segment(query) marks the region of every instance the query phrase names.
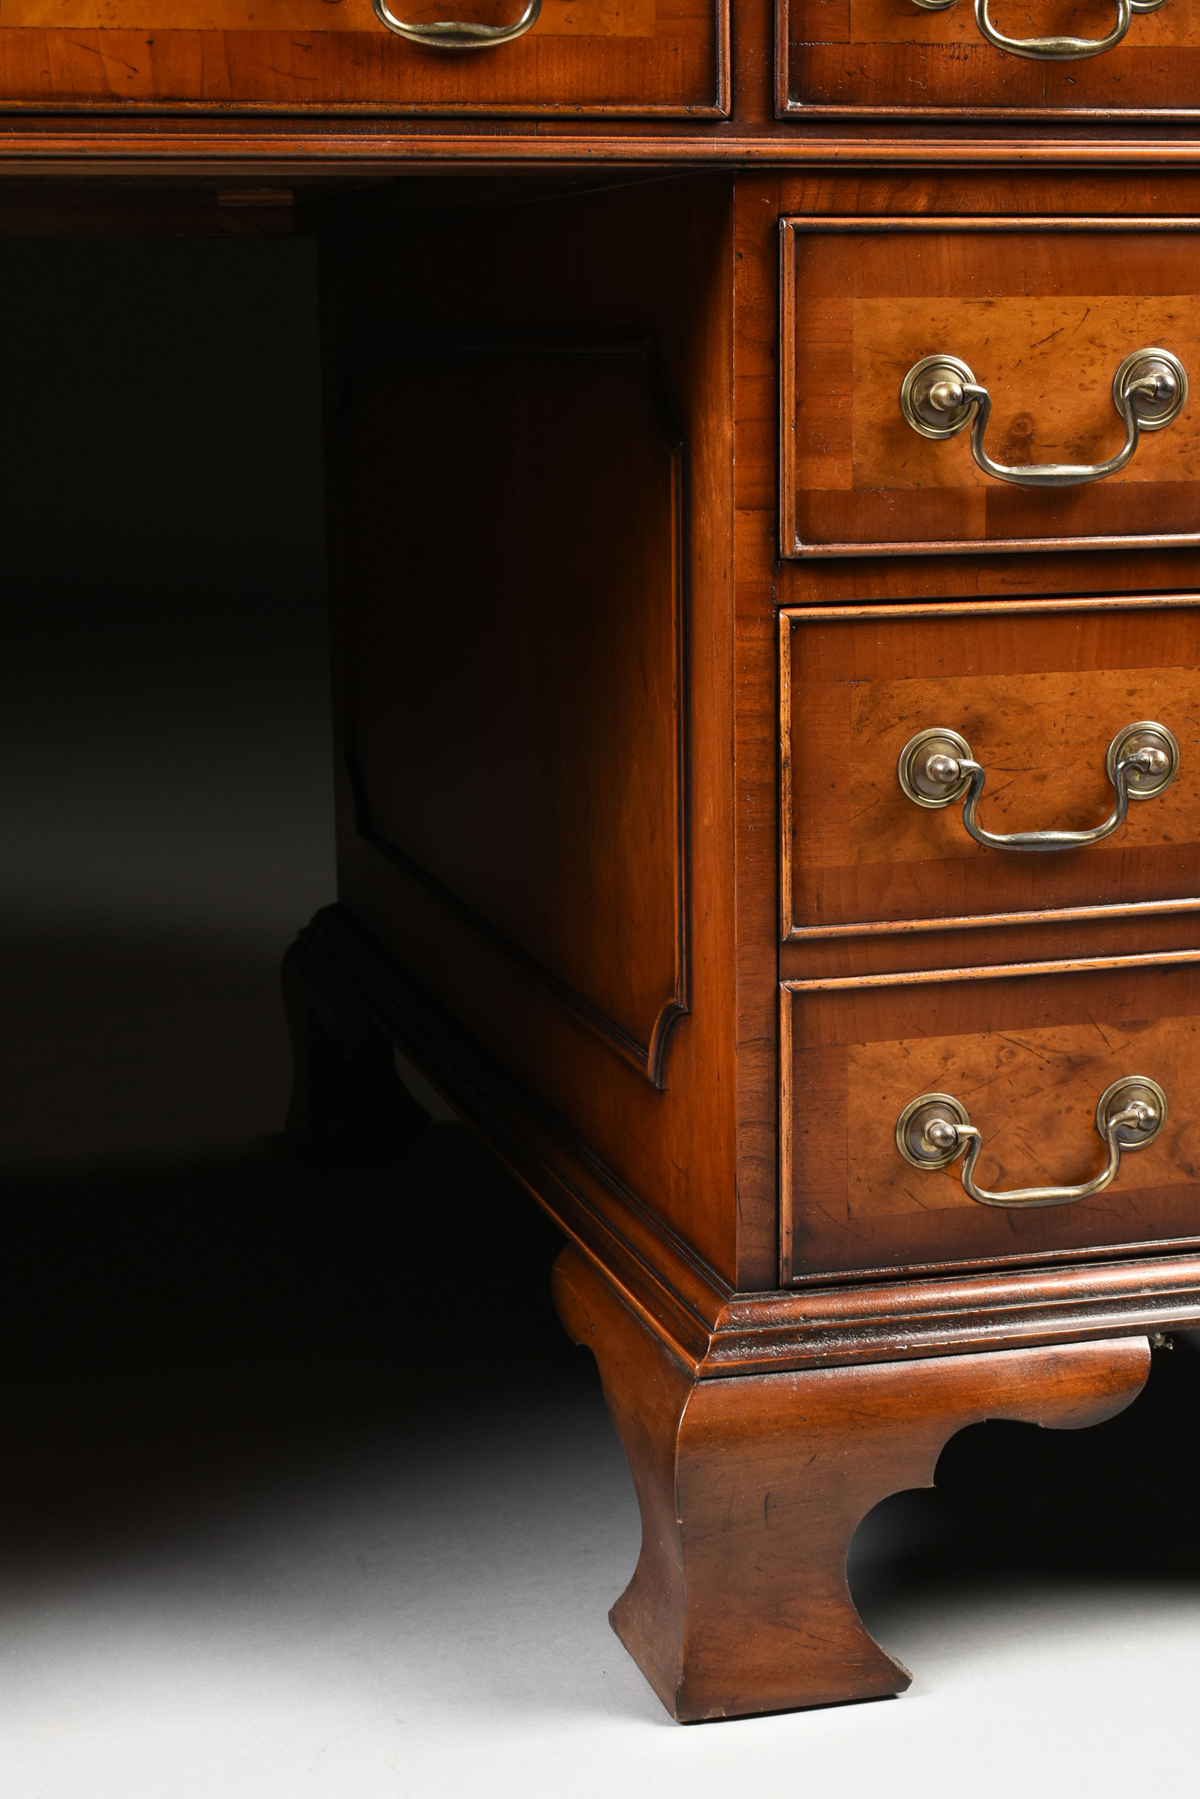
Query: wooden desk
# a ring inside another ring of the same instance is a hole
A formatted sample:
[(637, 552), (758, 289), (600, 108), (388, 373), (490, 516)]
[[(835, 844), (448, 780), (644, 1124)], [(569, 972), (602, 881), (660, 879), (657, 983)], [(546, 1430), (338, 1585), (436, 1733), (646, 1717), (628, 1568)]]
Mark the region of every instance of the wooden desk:
[[(286, 968), (299, 1065), (293, 1128), (317, 1141), (389, 1125), (398, 1045), (497, 1148), (568, 1234), (557, 1290), (566, 1328), (595, 1352), (640, 1491), (646, 1542), (613, 1624), (674, 1716), (702, 1719), (897, 1692), (909, 1678), (861, 1629), (844, 1581), (849, 1536), (879, 1498), (931, 1478), (940, 1446), (971, 1421), (1008, 1416), (1071, 1429), (1110, 1416), (1141, 1388), (1152, 1334), (1200, 1322), (1200, 1108), (1194, 1072), (1200, 1011), (1196, 412), (1185, 385), (1200, 369), (1200, 150), (1186, 103), (1199, 37), (1180, 0), (1147, 14), (1039, 0), (1039, 43), (996, 48), (1031, 29), (1017, 8), (830, 7), (702, 0), (547, 0), (536, 16), (471, 11), (455, 24), (414, 10), (415, 43), (366, 0), (73, 0), (0, 5), (2, 228), (277, 229), (290, 217), (322, 239), (338, 753), (340, 902), (302, 931)], [(462, 1242), (448, 1219), (437, 1281), (447, 1322), (501, 1305), (485, 1242)]]

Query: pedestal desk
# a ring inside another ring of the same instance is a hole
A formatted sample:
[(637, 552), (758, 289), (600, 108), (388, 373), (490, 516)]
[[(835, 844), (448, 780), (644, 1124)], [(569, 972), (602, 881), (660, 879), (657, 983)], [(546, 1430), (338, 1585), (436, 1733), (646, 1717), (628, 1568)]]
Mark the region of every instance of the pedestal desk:
[[(1140, 1390), (1154, 1334), (1200, 1323), (1200, 412), (1186, 385), (1200, 376), (1200, 18), (1176, 0), (735, 0), (420, 0), (4, 0), (0, 7), (0, 227), (30, 229), (309, 230), (321, 235), (339, 791), (339, 902), (302, 930), (285, 969), (298, 1060), (293, 1129), (326, 1142), (396, 1119), (394, 1048), (419, 1066), (518, 1173), (568, 1236), (555, 1281), (565, 1327), (594, 1353), (640, 1494), (645, 1544), (613, 1626), (676, 1718), (711, 1718), (893, 1693), (909, 1679), (859, 1623), (844, 1578), (850, 1534), (881, 1497), (928, 1481), (950, 1435), (988, 1417), (1076, 1429), (1114, 1414)], [(500, 1306), (487, 1250), (446, 1225), (438, 1281), (448, 1316)]]

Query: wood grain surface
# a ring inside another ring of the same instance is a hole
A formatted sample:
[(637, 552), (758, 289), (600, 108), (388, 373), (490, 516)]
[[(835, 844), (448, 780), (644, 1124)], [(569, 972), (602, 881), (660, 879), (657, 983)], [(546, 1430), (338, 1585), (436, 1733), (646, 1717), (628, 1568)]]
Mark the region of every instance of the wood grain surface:
[[(910, 0), (779, 0), (778, 108), (782, 113), (862, 116), (904, 112), (924, 115), (983, 114), (1005, 108), (1034, 118), (1194, 113), (1200, 64), (1200, 22), (1186, 0), (1170, 0), (1154, 14), (1137, 15), (1122, 44), (1095, 57), (1058, 63), (1023, 59), (997, 50), (979, 32), (970, 0), (959, 0), (943, 12), (922, 11)], [(1116, 0), (990, 0), (989, 14), (998, 31), (1017, 39), (1060, 34), (1096, 39), (1109, 35), (1116, 21)]]
[[(180, 0), (0, 0), (0, 29), (53, 29), (123, 31), (301, 32), (305, 34), (350, 32), (373, 33), (383, 30), (370, 0), (195, 0), (195, 4), (180, 4)], [(656, 0), (543, 0), (543, 8), (529, 35), (655, 36)], [(484, 0), (462, 0), (461, 16), (490, 24), (506, 22), (504, 9)], [(418, 2), (409, 8), (394, 5), (392, 10), (406, 21), (421, 22), (444, 16), (444, 10)]]
[[(289, 987), (301, 986), (320, 1019), (360, 1019), (351, 1034), (385, 1032), (489, 1142), (588, 1258), (604, 1269), (648, 1328), (692, 1377), (703, 1380), (807, 1368), (909, 1360), (1200, 1327), (1200, 1260), (1194, 1238), (1115, 1258), (1109, 1248), (1038, 1252), (1038, 1266), (935, 1271), (857, 1281), (806, 1274), (793, 1291), (774, 1291), (776, 1271), (733, 1290), (684, 1245), (682, 1237), (566, 1135), (536, 1099), (513, 1082), (497, 1060), (341, 906), (325, 907), (301, 933), (287, 960)], [(313, 1110), (312, 1076), (329, 1081), (302, 1048), (297, 1099), (301, 1120)], [(464, 1291), (485, 1312), (495, 1301), (488, 1283), (468, 1277)], [(346, 1098), (341, 1081), (325, 1097), (344, 1115)], [(692, 1196), (708, 1200), (701, 1175), (692, 1184)], [(371, 1086), (361, 1096), (375, 1115), (377, 1094)], [(664, 1109), (664, 1124), (674, 1131), (675, 1119)]]
[[(546, 340), (362, 342), (355, 349), (345, 427), (349, 589), (348, 750), (355, 772), (359, 832), (426, 882), (656, 1083), (662, 1083), (668, 1032), (688, 1007), (690, 918), (686, 848), (682, 443), (662, 408), (648, 342)], [(396, 458), (398, 419), (417, 453)]]
[(629, 1458), (641, 1509), (644, 1539), (636, 1573), (610, 1615), (613, 1627), (671, 1714), (681, 1720), (715, 1719), (903, 1692), (912, 1676), (869, 1637), (857, 1614), (846, 1581), (846, 1557), (855, 1527), (872, 1507), (894, 1491), (932, 1484), (938, 1453), (955, 1431), (988, 1418), (1013, 1418), (1056, 1428), (1082, 1428), (1118, 1413), (1142, 1389), (1150, 1364), (1146, 1338), (807, 1372), (696, 1381), (573, 1248), (555, 1266), (555, 1296), (567, 1332), (596, 1355), (610, 1411)]
[[(790, 1196), (784, 1227), (785, 1279), (798, 1272), (1036, 1256), (1039, 1251), (1175, 1239), (1200, 1231), (1200, 1107), (1194, 1073), (1200, 1048), (1200, 966), (1188, 964), (835, 990), (818, 993), (784, 991), (783, 1004), (792, 1046), (785, 1077), (785, 1178)], [(960, 1098), (984, 1138), (977, 1179), (989, 1189), (1084, 1182), (1104, 1166), (1106, 1149), (1094, 1125), (1095, 1104), (1111, 1081), (1130, 1074), (1148, 1075), (1166, 1090), (1170, 1111), (1157, 1141), (1126, 1158), (1114, 1185), (1090, 1200), (1025, 1212), (979, 1206), (962, 1190), (959, 1163), (944, 1171), (918, 1171), (901, 1157), (893, 1140), (896, 1120), (907, 1101), (932, 1090)]]
[[(784, 807), (791, 824), (785, 855), (784, 930), (813, 931), (850, 925), (1030, 913), (1194, 898), (1200, 891), (1200, 620), (1191, 606), (1159, 611), (1112, 602), (1103, 607), (1046, 613), (956, 608), (921, 619), (902, 607), (839, 621), (793, 612), (785, 618), (783, 708)], [(1124, 726), (1147, 718), (1167, 725), (1180, 743), (1180, 772), (1161, 796), (1131, 803), (1125, 825), (1112, 837), (1084, 849), (1038, 855), (984, 848), (967, 836), (960, 803), (941, 810), (921, 809), (903, 794), (896, 772), (900, 751), (916, 731), (941, 725), (963, 734), (988, 775), (978, 816), (994, 832), (1089, 829), (1111, 815), (1116, 796), (1104, 770), (1108, 744)]]
[[(731, 184), (721, 176), (539, 197), (430, 213), (395, 229), (328, 237), (324, 250), (339, 731), (376, 746), (370, 768), (394, 853), (367, 831), (343, 760), (339, 765), (339, 895), (355, 918), (468, 1034), (586, 1165), (726, 1279), (761, 1288), (778, 1278), (773, 1029), (776, 1005), (774, 622), (758, 601), (735, 619), (731, 433)], [(671, 632), (668, 446), (644, 388), (615, 359), (508, 380), (487, 355), (470, 362), (467, 344), (652, 345), (669, 411), (686, 444), (688, 521), (679, 555), (689, 621), (685, 680), (678, 677)], [(545, 973), (639, 1028), (670, 993), (670, 930), (690, 920), (691, 1008), (670, 1036), (659, 1088)], [(402, 340), (441, 343), (452, 371), (395, 379), (384, 402), (343, 409), (354, 344), (381, 331)], [(738, 902), (735, 810), (747, 789), (772, 835), (755, 836), (746, 879), (759, 918)], [(743, 694), (731, 680), (743, 628), (754, 645), (755, 685)], [(687, 727), (687, 803), (682, 815), (671, 801), (679, 728)], [(690, 872), (690, 906), (671, 905), (670, 878), (682, 854)], [(752, 737), (747, 757), (735, 745), (735, 704)], [(743, 1149), (741, 1106), (753, 1133)]]
[[(1155, 169), (1135, 166), (1141, 151), (1128, 139), (1126, 165), (1105, 173), (1087, 164), (1103, 137), (1039, 138), (1036, 152), (1027, 136), (1030, 157), (1065, 155), (1062, 167), (1034, 167), (1011, 134), (1005, 168), (986, 166), (986, 141), (936, 139), (908, 130), (881, 143), (878, 167), (742, 173), (736, 193), (746, 224), (741, 243), (743, 258), (755, 264), (754, 285), (747, 276), (743, 290), (757, 302), (745, 315), (740, 336), (747, 345), (779, 340), (780, 316), (795, 308), (798, 288), (780, 283), (779, 216), (805, 219), (832, 238), (848, 219), (887, 221), (899, 237), (916, 233), (907, 251), (898, 243), (894, 254), (911, 265), (906, 278), (889, 283), (892, 293), (926, 277), (925, 222), (991, 219), (1015, 244), (998, 255), (1018, 271), (1017, 290), (1034, 291), (1024, 279), (1029, 242), (1053, 234), (1056, 221), (1112, 220), (1115, 225), (1146, 219), (1165, 228), (1191, 230), (1200, 213), (1200, 177), (1170, 165), (1177, 146), (1161, 137), (1147, 154)], [(1148, 545), (1106, 538), (1102, 547), (1086, 547), (1084, 540), (1058, 539), (1052, 554), (998, 553), (981, 545), (921, 552), (911, 543), (869, 554), (859, 545), (846, 555), (798, 555), (775, 568), (777, 598), (782, 605), (826, 605), (872, 601), (920, 601), (1166, 592), (1200, 588), (1200, 544), (1169, 536)], [(764, 393), (760, 368), (753, 391), (745, 396), (740, 446), (763, 468), (763, 506), (773, 478), (786, 515), (795, 488), (778, 474), (795, 454), (796, 391), (816, 406), (815, 382), (805, 382), (804, 371), (785, 356)], [(824, 426), (817, 412), (799, 434), (843, 427), (850, 396), (832, 382), (853, 367), (844, 343), (827, 357), (816, 332), (810, 358), (826, 396)], [(880, 253), (874, 234), (863, 233), (858, 273), (869, 271)], [(814, 157), (833, 153), (835, 138), (807, 132), (803, 148)], [(1119, 272), (1129, 240), (1121, 230), (1106, 255)], [(851, 258), (842, 262), (847, 303), (859, 292)], [(903, 520), (914, 496), (912, 489), (897, 491), (896, 517)], [(1153, 267), (1145, 267), (1134, 290), (1155, 293)], [(916, 168), (909, 161), (927, 153), (940, 167)], [(846, 155), (857, 157), (872, 139), (864, 135)], [(763, 202), (773, 194), (773, 217)]]
[(1175, 351), (1186, 368), (1200, 369), (1200, 286), (1195, 277), (1197, 235), (1189, 230), (1142, 228), (1111, 230), (1079, 221), (1023, 230), (982, 223), (900, 225), (894, 221), (869, 231), (793, 227), (784, 231), (784, 553), (841, 555), (861, 546), (899, 553), (925, 543), (952, 550), (973, 543), (993, 549), (1195, 541), (1200, 510), (1200, 414), (1191, 402), (1172, 426), (1143, 440), (1126, 470), (1097, 484), (1039, 492), (985, 476), (972, 459), (967, 432), (942, 443), (922, 438), (903, 420), (898, 397), (904, 374), (921, 357), (943, 351), (965, 360), (994, 402), (985, 446), (995, 460), (1012, 463), (1100, 462), (1120, 448), (1126, 432), (1112, 399), (1112, 379), (1126, 354), (1151, 345)]
[[(0, 0), (0, 103), (12, 105), (64, 104), (153, 108), (236, 107), (415, 114), (596, 113), (722, 116), (729, 104), (727, 0), (547, 0), (531, 30), (512, 42), (472, 52), (450, 52), (408, 43), (379, 23), (368, 0), (78, 0)], [(520, 0), (457, 0), (452, 16), (487, 25), (507, 24), (520, 15)], [(433, 0), (412, 0), (396, 12), (415, 25), (444, 20), (449, 10)]]

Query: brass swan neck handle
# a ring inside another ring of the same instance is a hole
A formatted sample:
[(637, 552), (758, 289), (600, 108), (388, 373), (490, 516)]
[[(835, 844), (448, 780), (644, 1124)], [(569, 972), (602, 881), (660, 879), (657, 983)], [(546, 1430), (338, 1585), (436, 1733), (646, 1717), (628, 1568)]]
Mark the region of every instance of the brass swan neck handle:
[(531, 29), (540, 14), (542, 0), (528, 0), (520, 17), (510, 26), (485, 26), (466, 21), (446, 20), (416, 25), (405, 22), (392, 12), (387, 0), (372, 0), (376, 17), (388, 30), (411, 42), (428, 47), (452, 50), (479, 49), (498, 46), (516, 39)]
[[(1134, 14), (1157, 11), (1167, 0), (1116, 0), (1116, 21), (1112, 30), (1103, 37), (1094, 39), (1069, 36), (1050, 36), (1019, 39), (1006, 36), (993, 25), (989, 12), (989, 0), (974, 0), (975, 23), (985, 40), (1001, 51), (1027, 60), (1046, 61), (1077, 61), (1100, 55), (1119, 45), (1130, 29)], [(914, 4), (927, 11), (944, 11), (954, 4), (956, 0), (913, 0)]]
[(1113, 402), (1125, 425), (1126, 441), (1115, 455), (1097, 464), (1036, 464), (1016, 467), (995, 462), (983, 444), (993, 402), (987, 388), (979, 385), (967, 364), (953, 355), (927, 355), (908, 370), (901, 387), (900, 404), (904, 419), (918, 434), (937, 441), (951, 438), (970, 426), (972, 456), (982, 471), (995, 479), (1024, 487), (1063, 488), (1089, 484), (1122, 471), (1134, 455), (1142, 432), (1162, 429), (1179, 416), (1188, 395), (1187, 374), (1181, 362), (1170, 351), (1149, 347), (1125, 357), (1113, 378)]
[(1146, 1076), (1125, 1076), (1111, 1084), (1099, 1098), (1095, 1115), (1096, 1129), (1108, 1146), (1106, 1167), (1088, 1181), (1072, 1186), (1049, 1185), (996, 1193), (977, 1185), (974, 1171), (983, 1146), (982, 1133), (972, 1125), (965, 1106), (953, 1096), (939, 1093), (922, 1094), (906, 1105), (897, 1121), (895, 1136), (900, 1154), (917, 1169), (934, 1171), (947, 1168), (966, 1150), (960, 1177), (966, 1195), (980, 1205), (1013, 1209), (1033, 1209), (1075, 1202), (1094, 1196), (1108, 1187), (1120, 1170), (1122, 1155), (1148, 1146), (1161, 1133), (1168, 1111), (1166, 1095), (1158, 1084)]
[(1013, 851), (1038, 852), (1073, 850), (1099, 843), (1116, 832), (1125, 822), (1130, 801), (1154, 798), (1168, 786), (1179, 770), (1180, 754), (1178, 742), (1168, 728), (1154, 721), (1139, 721), (1124, 728), (1111, 741), (1106, 756), (1106, 773), (1118, 796), (1112, 814), (1101, 824), (1080, 831), (1042, 830), (1003, 834), (990, 831), (979, 822), (977, 813), (987, 776), (985, 768), (973, 759), (970, 743), (959, 733), (947, 727), (929, 727), (910, 738), (900, 755), (897, 771), (900, 786), (909, 799), (925, 809), (942, 809), (963, 800), (963, 824), (970, 837), (985, 848)]

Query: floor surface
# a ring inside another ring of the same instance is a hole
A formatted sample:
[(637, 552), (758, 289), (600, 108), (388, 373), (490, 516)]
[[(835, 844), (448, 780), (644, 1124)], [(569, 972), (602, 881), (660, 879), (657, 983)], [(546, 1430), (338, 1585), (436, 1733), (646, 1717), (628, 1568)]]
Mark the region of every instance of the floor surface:
[[(0, 1399), (7, 1467), (0, 1493), (0, 1791), (14, 1799), (511, 1799), (671, 1799), (762, 1790), (863, 1799), (1160, 1794), (1197, 1792), (1200, 1571), (1194, 1496), (1200, 1358), (1185, 1346), (1157, 1355), (1148, 1391), (1125, 1416), (1084, 1434), (993, 1424), (962, 1434), (943, 1456), (941, 1494), (907, 1494), (878, 1508), (856, 1538), (853, 1582), (869, 1627), (916, 1675), (909, 1694), (892, 1701), (684, 1729), (671, 1723), (605, 1623), (637, 1556), (637, 1507), (589, 1357), (561, 1338), (544, 1295), (553, 1235), (469, 1139), (453, 1126), (434, 1129), (423, 1178), (470, 1233), (511, 1228), (495, 1268), (495, 1331), (453, 1344), (454, 1322), (399, 1251), (394, 1208), (416, 1192), (414, 1169), (314, 1178), (278, 1147), (253, 1161), (152, 1176), (135, 1196), (92, 1185), (90, 1205), (125, 1219), (130, 1265), (107, 1268), (108, 1306), (89, 1310), (79, 1277), (47, 1295), (34, 1292), (43, 1239), (17, 1246), (18, 1311), (43, 1319), (42, 1354), (11, 1355)], [(56, 1201), (60, 1226), (86, 1196), (80, 1184)]]

